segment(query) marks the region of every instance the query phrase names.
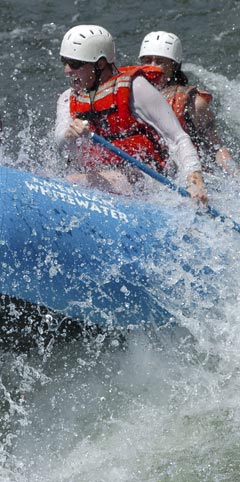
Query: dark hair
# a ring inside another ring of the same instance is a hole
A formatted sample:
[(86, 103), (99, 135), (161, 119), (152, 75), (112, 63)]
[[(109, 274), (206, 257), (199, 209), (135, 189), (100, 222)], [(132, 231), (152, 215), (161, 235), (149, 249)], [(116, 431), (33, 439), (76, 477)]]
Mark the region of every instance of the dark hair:
[(184, 86), (188, 84), (188, 78), (187, 76), (181, 69), (182, 64), (181, 63), (177, 64), (176, 62), (176, 68), (173, 75), (169, 81), (168, 80), (168, 85), (180, 85)]

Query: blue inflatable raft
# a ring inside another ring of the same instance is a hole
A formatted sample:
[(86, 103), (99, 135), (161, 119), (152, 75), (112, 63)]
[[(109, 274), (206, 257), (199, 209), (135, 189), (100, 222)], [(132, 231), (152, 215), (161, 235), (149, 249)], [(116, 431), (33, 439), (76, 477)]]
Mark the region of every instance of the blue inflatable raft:
[[(113, 196), (90, 190), (83, 190), (70, 184), (34, 175), (7, 167), (0, 167), (1, 204), (0, 225), (0, 250), (1, 272), (0, 282), (2, 327), (11, 314), (16, 328), (25, 306), (34, 306), (37, 310), (41, 308), (60, 315), (100, 326), (126, 326), (143, 323), (154, 323), (159, 326), (174, 319), (174, 312), (182, 306), (187, 282), (192, 292), (193, 303), (197, 303), (197, 298), (206, 292), (205, 279), (212, 275), (203, 258), (203, 252), (201, 247), (201, 264), (199, 260), (199, 247), (189, 232), (178, 234), (179, 227), (173, 210), (162, 208), (159, 203), (127, 199), (117, 195)], [(191, 245), (191, 264), (185, 255)], [(27, 323), (32, 324), (29, 315)], [(19, 306), (20, 314), (16, 311)]]

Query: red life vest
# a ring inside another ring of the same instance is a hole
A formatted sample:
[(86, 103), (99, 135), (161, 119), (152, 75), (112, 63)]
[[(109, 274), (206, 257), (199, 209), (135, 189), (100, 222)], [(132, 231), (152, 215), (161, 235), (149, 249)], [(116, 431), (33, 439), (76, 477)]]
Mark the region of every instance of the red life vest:
[[(92, 101), (90, 97), (89, 92), (83, 91), (76, 94), (73, 91), (70, 97), (70, 113), (73, 118), (85, 119), (89, 121), (90, 130), (104, 137), (113, 144), (133, 156), (145, 162), (149, 162), (159, 170), (165, 167), (168, 151), (162, 139), (154, 129), (147, 125), (147, 123), (138, 121), (133, 115), (130, 108), (131, 85), (134, 78), (138, 75), (143, 75), (142, 70), (138, 67), (134, 66), (125, 68), (104, 83), (100, 85), (94, 96)], [(100, 154), (99, 147), (92, 147), (89, 152), (89, 165), (101, 162), (101, 163), (122, 164), (123, 160), (118, 157), (113, 155), (102, 149)]]
[(198, 92), (196, 87), (190, 86), (171, 85), (173, 86), (167, 86), (160, 90), (162, 94), (166, 99), (167, 101), (172, 108), (182, 127), (186, 132), (190, 135), (191, 128), (189, 124), (189, 119), (187, 114), (189, 106)]
[(207, 92), (202, 90), (198, 90), (196, 86), (189, 86), (173, 85), (171, 86), (167, 86), (160, 90), (164, 96), (169, 104), (170, 104), (184, 131), (187, 132), (196, 148), (199, 150), (202, 143), (202, 139), (197, 130), (195, 126), (191, 116), (189, 112), (189, 107), (191, 104), (194, 105), (194, 100), (197, 94), (205, 99), (209, 104), (212, 99), (212, 95)]
[(193, 86), (170, 85), (162, 88), (161, 92), (164, 96), (169, 104), (172, 108), (180, 123), (183, 129), (191, 136), (192, 128), (192, 122), (189, 115), (188, 110), (191, 103), (194, 102), (195, 95), (199, 95), (205, 99), (209, 104), (212, 99), (212, 95), (205, 91), (197, 89), (197, 87)]
[[(162, 88), (166, 83), (167, 82), (167, 78), (162, 68), (158, 66), (149, 65), (145, 64), (147, 65), (135, 66), (136, 69), (140, 69), (144, 74), (144, 75), (151, 84), (158, 86), (158, 88)], [(121, 67), (117, 70), (126, 74), (132, 70), (133, 66), (124, 66), (126, 67)]]
[(212, 99), (212, 95), (205, 91), (199, 90), (194, 86), (170, 85), (164, 85), (164, 81), (166, 81), (166, 77), (164, 75), (164, 70), (160, 67), (149, 65), (145, 65), (142, 67), (146, 76), (150, 83), (155, 84), (172, 108), (184, 131), (188, 133), (195, 145), (198, 145), (198, 137), (196, 129), (189, 113), (189, 107), (194, 101), (195, 96), (199, 95), (204, 98), (209, 104)]

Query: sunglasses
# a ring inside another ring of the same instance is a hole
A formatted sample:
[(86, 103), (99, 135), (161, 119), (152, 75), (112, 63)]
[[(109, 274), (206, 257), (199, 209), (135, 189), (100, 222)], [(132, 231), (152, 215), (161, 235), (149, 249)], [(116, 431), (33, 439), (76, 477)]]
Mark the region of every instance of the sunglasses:
[(61, 56), (61, 61), (65, 67), (65, 65), (69, 65), (70, 68), (73, 69), (77, 70), (78, 69), (88, 63), (83, 61), (68, 58), (66, 57)]

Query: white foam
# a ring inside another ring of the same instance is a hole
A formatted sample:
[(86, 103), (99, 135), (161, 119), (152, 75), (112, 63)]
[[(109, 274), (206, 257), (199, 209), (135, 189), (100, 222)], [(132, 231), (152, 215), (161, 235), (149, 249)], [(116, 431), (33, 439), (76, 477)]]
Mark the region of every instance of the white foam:
[(240, 122), (240, 98), (239, 94), (240, 88), (240, 78), (230, 80), (224, 75), (219, 73), (211, 72), (204, 68), (204, 67), (189, 63), (186, 63), (183, 68), (188, 72), (192, 72), (199, 80), (199, 86), (201, 85), (213, 94), (213, 96), (217, 102), (218, 108), (217, 117), (224, 119), (229, 128), (233, 130), (233, 132), (239, 136)]

